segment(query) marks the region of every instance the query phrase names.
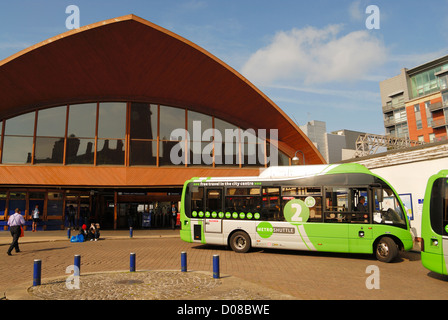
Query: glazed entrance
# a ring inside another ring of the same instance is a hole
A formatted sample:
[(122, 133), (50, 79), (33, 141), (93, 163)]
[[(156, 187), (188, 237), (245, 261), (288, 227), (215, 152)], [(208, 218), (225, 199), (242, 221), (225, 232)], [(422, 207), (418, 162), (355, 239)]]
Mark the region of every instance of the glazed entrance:
[(181, 194), (181, 188), (169, 188), (171, 189), (117, 190), (98, 189), (94, 190), (77, 189), (64, 190), (38, 189), (18, 189), (0, 190), (0, 231), (8, 230), (6, 223), (10, 214), (11, 215), (17, 207), (26, 220), (25, 231), (31, 227), (33, 209), (38, 206), (40, 214), (37, 230), (61, 230), (69, 227), (77, 229), (84, 224), (100, 223), (102, 229), (127, 229), (131, 226), (135, 229), (162, 228), (172, 228), (170, 216), (172, 204), (179, 209)]
[(178, 210), (181, 196), (181, 189), (164, 192), (148, 191), (140, 192), (125, 191), (99, 192), (96, 201), (98, 208), (93, 208), (98, 221), (105, 229), (128, 229), (131, 227), (134, 229), (166, 228), (172, 228), (171, 209), (173, 204)]

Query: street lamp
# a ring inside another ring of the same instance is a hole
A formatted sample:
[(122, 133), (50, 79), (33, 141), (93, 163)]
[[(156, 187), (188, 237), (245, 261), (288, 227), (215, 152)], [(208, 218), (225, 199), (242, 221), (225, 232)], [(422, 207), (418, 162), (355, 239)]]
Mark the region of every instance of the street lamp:
[(297, 157), (297, 153), (300, 152), (302, 155), (303, 161), (303, 165), (305, 165), (305, 158), (304, 154), (301, 150), (297, 150), (295, 153), (294, 157), (292, 159), (292, 164), (297, 165), (301, 164), (300, 163), (300, 159)]

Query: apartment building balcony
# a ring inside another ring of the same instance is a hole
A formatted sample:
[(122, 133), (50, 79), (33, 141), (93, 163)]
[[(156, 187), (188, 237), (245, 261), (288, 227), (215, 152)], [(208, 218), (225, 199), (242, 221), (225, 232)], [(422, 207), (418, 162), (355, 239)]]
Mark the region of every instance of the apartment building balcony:
[(382, 105), (382, 109), (383, 113), (388, 113), (394, 111), (396, 109), (402, 108), (405, 107), (405, 103), (404, 102), (400, 102), (400, 103), (393, 104), (389, 103), (387, 105), (383, 106)]
[(444, 103), (440, 102), (438, 102), (430, 104), (429, 109), (432, 112), (443, 109), (444, 107)]
[(435, 129), (440, 128), (446, 126), (448, 126), (448, 122), (447, 119), (435, 119), (437, 120), (432, 120), (432, 128)]
[(394, 126), (398, 124), (403, 123), (407, 121), (407, 118), (401, 118), (397, 119), (393, 118), (388, 118), (384, 120), (384, 124), (385, 128)]

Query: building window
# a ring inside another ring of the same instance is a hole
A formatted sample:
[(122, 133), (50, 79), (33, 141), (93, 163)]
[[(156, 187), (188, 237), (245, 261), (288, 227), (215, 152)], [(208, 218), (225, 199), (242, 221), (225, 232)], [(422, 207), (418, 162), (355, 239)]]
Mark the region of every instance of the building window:
[(410, 96), (411, 94), (411, 99), (421, 96), (429, 94), (440, 90), (439, 84), (440, 84), (435, 74), (439, 72), (448, 68), (448, 64), (444, 64), (446, 65), (436, 67), (426, 71), (422, 72), (410, 77), (411, 89)]
[(4, 142), (2, 152), (2, 163), (19, 164), (30, 164), (32, 161), (33, 145), (34, 127), (36, 111), (25, 114), (6, 120)]
[[(186, 134), (185, 127), (185, 109), (183, 109), (165, 106), (160, 106), (160, 118), (159, 135), (160, 139), (159, 146), (159, 166), (172, 165), (185, 165), (185, 138)], [(180, 135), (175, 134), (180, 132)]]
[(98, 124), (97, 157), (97, 165), (124, 165), (125, 146), (126, 124), (126, 103), (113, 102), (111, 103), (100, 103), (99, 107)]
[(79, 164), (94, 165), (95, 140), (97, 109), (97, 103), (88, 103), (86, 104), (77, 104), (69, 106), (69, 118), (67, 132), (66, 159), (66, 164)]
[(188, 136), (187, 155), (187, 160), (188, 166), (201, 165), (212, 165), (214, 161), (213, 156), (213, 149), (216, 141), (214, 141), (213, 118), (210, 116), (196, 112), (188, 111), (187, 116), (188, 120), (187, 127)]
[(421, 120), (416, 120), (416, 126), (417, 130), (423, 129), (422, 128), (422, 120), (420, 119)]
[(158, 106), (153, 104), (143, 103), (131, 103), (130, 120), (130, 165), (157, 165), (157, 147), (158, 113)]
[[(270, 143), (271, 139), (276, 141), (279, 137), (270, 137), (271, 132), (256, 131), (250, 128), (246, 130), (218, 118), (186, 109), (147, 103), (127, 102), (95, 102), (90, 103), (67, 105), (42, 109), (2, 121), (3, 130), (2, 163), (21, 164), (97, 165), (124, 165), (163, 166), (170, 165), (193, 166), (250, 166), (289, 165), (289, 157), (278, 150), (278, 145)], [(406, 122), (405, 108), (397, 109), (394, 117)]]
[(416, 126), (417, 130), (418, 130), (422, 129), (422, 123), (420, 110), (420, 106), (417, 104), (415, 105), (414, 106), (414, 110), (416, 121)]
[(432, 114), (429, 108), (431, 103), (429, 102), (431, 101), (426, 101), (425, 104), (425, 110), (427, 122), (427, 126), (431, 128), (433, 123)]
[(65, 132), (66, 114), (67, 106), (63, 106), (41, 110), (37, 112), (38, 117), (37, 121), (36, 140), (34, 158), (34, 163), (47, 163), (62, 164), (64, 156)]

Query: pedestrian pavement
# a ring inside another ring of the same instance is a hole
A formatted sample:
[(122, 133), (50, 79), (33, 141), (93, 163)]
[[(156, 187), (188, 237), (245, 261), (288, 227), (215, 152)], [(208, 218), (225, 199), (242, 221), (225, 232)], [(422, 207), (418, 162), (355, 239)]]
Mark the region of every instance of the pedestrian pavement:
[[(9, 286), (0, 299), (11, 300), (185, 300), (297, 300), (298, 298), (272, 289), (268, 290), (263, 286), (246, 281), (232, 275), (222, 274), (216, 280), (211, 272), (194, 270), (186, 272), (178, 270), (139, 270), (135, 273), (128, 270), (107, 271), (82, 273), (76, 281), (73, 277), (67, 283), (68, 275), (42, 278), (40, 286), (31, 286), (29, 281)], [(151, 230), (133, 230), (131, 238), (130, 230), (102, 230), (100, 240), (128, 240), (132, 238), (136, 240), (165, 238), (179, 238), (179, 230), (165, 229), (153, 229)], [(25, 231), (24, 236), (19, 240), (20, 244), (63, 242), (69, 241), (69, 236), (75, 235), (79, 232), (73, 229), (69, 234), (66, 229), (56, 231)], [(0, 231), (0, 245), (5, 249), (10, 245), (12, 238), (9, 231)]]
[[(440, 299), (448, 297), (440, 287), (444, 288), (445, 282), (428, 276), (419, 260), (419, 246), (417, 242), (411, 253), (402, 253), (397, 263), (381, 264), (381, 290), (374, 291), (365, 289), (366, 266), (379, 263), (372, 257), (362, 255), (326, 254), (303, 252), (256, 250), (243, 255), (224, 248), (186, 243), (180, 240), (178, 229), (133, 230), (132, 240), (129, 230), (101, 230), (101, 241), (81, 244), (70, 244), (67, 230), (26, 232), (19, 240), (22, 252), (11, 257), (5, 255), (12, 238), (9, 231), (0, 231), (0, 246), (4, 250), (1, 267), (9, 271), (0, 273), (0, 299), (15, 300), (33, 299), (56, 300), (79, 300), (83, 299), (102, 300), (122, 300), (133, 299), (156, 300), (267, 300), (335, 299), (387, 299), (391, 297), (412, 298), (418, 290), (424, 297)], [(67, 266), (73, 263), (74, 254), (82, 254), (81, 286), (79, 290), (66, 290)], [(42, 259), (42, 286), (31, 287), (33, 259)], [(217, 280), (212, 278), (211, 258), (215, 253), (221, 256), (221, 277)], [(188, 252), (188, 273), (181, 272), (179, 266), (181, 251)], [(129, 252), (137, 252), (137, 272), (129, 272)], [(70, 235), (77, 235), (77, 231), (73, 230)]]
[[(39, 231), (35, 232), (29, 231), (24, 231), (24, 237), (20, 237), (19, 243), (34, 243), (41, 242), (64, 241), (70, 240), (69, 238), (67, 230), (58, 230), (54, 231)], [(144, 239), (166, 237), (179, 237), (179, 230), (165, 229), (144, 229), (140, 230), (133, 230), (132, 234), (132, 238), (140, 239)], [(101, 239), (127, 239), (131, 238), (130, 231), (128, 230), (101, 230)], [(0, 231), (0, 246), (5, 245), (10, 245), (12, 240), (11, 235), (9, 231)], [(78, 230), (71, 230), (70, 235), (72, 236), (78, 234)]]

